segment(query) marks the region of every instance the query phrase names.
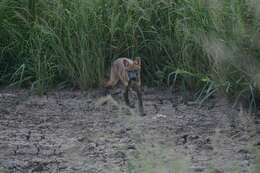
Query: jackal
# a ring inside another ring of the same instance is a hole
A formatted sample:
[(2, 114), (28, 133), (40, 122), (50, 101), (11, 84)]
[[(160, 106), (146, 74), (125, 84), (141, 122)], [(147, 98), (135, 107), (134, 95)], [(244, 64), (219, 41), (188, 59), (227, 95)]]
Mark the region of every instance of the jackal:
[(131, 107), (129, 100), (129, 96), (128, 96), (130, 88), (132, 88), (137, 94), (138, 99), (138, 103), (140, 115), (144, 116), (145, 115), (143, 107), (142, 95), (141, 84), (141, 60), (138, 56), (135, 60), (133, 60), (126, 58), (119, 58), (115, 60), (112, 64), (111, 68), (110, 79), (105, 85), (106, 89), (107, 88), (115, 86), (120, 80), (122, 82), (125, 88), (124, 97), (126, 104)]

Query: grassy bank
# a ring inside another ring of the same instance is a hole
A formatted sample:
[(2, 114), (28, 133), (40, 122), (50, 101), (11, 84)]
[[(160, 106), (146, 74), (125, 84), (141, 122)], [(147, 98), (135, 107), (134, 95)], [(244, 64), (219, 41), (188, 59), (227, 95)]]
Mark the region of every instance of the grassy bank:
[(1, 0), (0, 5), (0, 84), (31, 87), (40, 92), (58, 85), (68, 85), (77, 86), (83, 89), (99, 86), (103, 81), (105, 75), (108, 71), (111, 60), (121, 56), (126, 56), (130, 57), (139, 56), (143, 58), (144, 68), (144, 82), (148, 85), (156, 86), (177, 84), (183, 88), (199, 88), (197, 96), (201, 101), (215, 92), (219, 91), (232, 97), (240, 96), (246, 98), (252, 106), (259, 87), (259, 74), (258, 70), (260, 54), (259, 29), (260, 20), (259, 15), (260, 4), (255, 0), (230, 0), (226, 1), (202, 0), (195, 1), (191, 0), (132, 0), (128, 1), (118, 0), (109, 1), (101, 0), (48, 0), (44, 1), (34, 0), (23, 1), (19, 0)]

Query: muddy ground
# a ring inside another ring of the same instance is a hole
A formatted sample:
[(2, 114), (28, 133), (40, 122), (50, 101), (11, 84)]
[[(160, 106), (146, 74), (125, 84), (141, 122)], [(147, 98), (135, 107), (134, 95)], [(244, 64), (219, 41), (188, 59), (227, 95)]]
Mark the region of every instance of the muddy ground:
[[(78, 91), (59, 91), (51, 92), (44, 96), (29, 95), (27, 91), (10, 91), (4, 90), (0, 91), (0, 173), (6, 173), (12, 172), (17, 173), (44, 172), (57, 173), (140, 173), (196, 173), (234, 173), (258, 173), (260, 161), (259, 150), (260, 146), (259, 133), (260, 120), (249, 114), (242, 107), (234, 108), (223, 98), (211, 98), (203, 107), (191, 101), (183, 103), (182, 97), (177, 94), (173, 94), (167, 90), (147, 89), (144, 94), (144, 101), (146, 116), (142, 117), (138, 116), (135, 109), (130, 109), (124, 106), (121, 92), (112, 91), (112, 97), (102, 97), (102, 93), (99, 89), (82, 93)], [(133, 94), (132, 99), (136, 100)]]

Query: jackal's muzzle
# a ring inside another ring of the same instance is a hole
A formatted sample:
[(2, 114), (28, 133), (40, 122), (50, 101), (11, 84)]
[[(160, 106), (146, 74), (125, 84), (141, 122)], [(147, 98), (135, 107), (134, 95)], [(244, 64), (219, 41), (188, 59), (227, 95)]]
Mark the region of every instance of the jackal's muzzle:
[(134, 81), (138, 80), (139, 72), (138, 70), (129, 70), (128, 72), (128, 76), (129, 80), (133, 80)]

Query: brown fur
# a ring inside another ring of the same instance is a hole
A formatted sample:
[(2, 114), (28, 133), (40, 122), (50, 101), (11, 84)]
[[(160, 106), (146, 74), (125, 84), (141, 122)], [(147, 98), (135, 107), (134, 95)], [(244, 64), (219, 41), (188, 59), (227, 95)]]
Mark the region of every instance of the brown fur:
[[(111, 68), (110, 79), (105, 85), (106, 88), (111, 88), (115, 86), (119, 81), (121, 81), (125, 87), (124, 98), (127, 105), (130, 106), (128, 95), (130, 87), (131, 88), (137, 93), (138, 99), (139, 110), (141, 115), (146, 115), (144, 114), (142, 98), (141, 83), (141, 77), (140, 73), (141, 69), (141, 62), (140, 58), (135, 58), (137, 59), (133, 60), (126, 58), (117, 58), (112, 64)], [(129, 73), (127, 72), (133, 70), (137, 70), (138, 72), (138, 76), (137, 80), (129, 80), (128, 74)]]

